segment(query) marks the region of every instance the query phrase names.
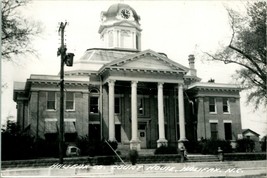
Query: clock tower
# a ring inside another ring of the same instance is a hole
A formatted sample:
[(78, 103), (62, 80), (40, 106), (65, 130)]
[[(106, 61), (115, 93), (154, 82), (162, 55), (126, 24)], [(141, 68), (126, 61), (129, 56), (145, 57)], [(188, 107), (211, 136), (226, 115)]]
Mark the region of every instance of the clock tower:
[(101, 12), (101, 24), (98, 31), (100, 35), (103, 47), (106, 48), (127, 49), (140, 51), (141, 49), (141, 30), (139, 22), (140, 21), (140, 17), (133, 8), (126, 4), (117, 3), (119, 4), (114, 4), (110, 6), (108, 10), (106, 11)]

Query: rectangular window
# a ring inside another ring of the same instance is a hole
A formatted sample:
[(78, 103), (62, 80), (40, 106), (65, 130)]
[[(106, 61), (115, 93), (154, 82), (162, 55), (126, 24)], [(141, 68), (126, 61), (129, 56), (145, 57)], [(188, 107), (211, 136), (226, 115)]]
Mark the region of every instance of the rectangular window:
[(90, 99), (90, 113), (99, 113), (98, 108), (99, 110), (98, 105), (98, 97), (91, 96)]
[(218, 139), (218, 132), (217, 123), (210, 123), (211, 138), (211, 139), (215, 140)]
[(119, 97), (115, 97), (115, 101), (114, 112), (115, 114), (119, 114), (120, 112), (120, 98)]
[(212, 113), (216, 113), (216, 99), (212, 97), (210, 97), (209, 100), (209, 112)]
[(121, 125), (120, 124), (116, 124), (115, 127), (115, 135), (116, 141), (120, 143), (121, 141)]
[(67, 92), (66, 95), (66, 110), (74, 110), (74, 93), (70, 92)]
[(56, 108), (56, 93), (54, 92), (47, 92), (47, 110), (55, 110)]
[(230, 113), (230, 109), (229, 100), (228, 98), (223, 98), (223, 113)]
[(232, 128), (231, 123), (224, 123), (225, 136), (225, 140), (232, 140)]

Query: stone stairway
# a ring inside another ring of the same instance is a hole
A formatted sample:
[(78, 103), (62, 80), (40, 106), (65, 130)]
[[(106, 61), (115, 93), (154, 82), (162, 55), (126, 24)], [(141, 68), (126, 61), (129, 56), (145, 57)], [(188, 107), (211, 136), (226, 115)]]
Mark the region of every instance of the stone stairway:
[(191, 154), (187, 155), (187, 159), (186, 162), (216, 162), (220, 161), (217, 155), (194, 155), (196, 154), (190, 155)]
[[(116, 151), (118, 151), (116, 152), (120, 154), (118, 155), (124, 156), (128, 156), (130, 148), (130, 146), (128, 145), (118, 145), (118, 147)], [(154, 153), (155, 149), (140, 149), (142, 150), (138, 151), (138, 154), (141, 155), (154, 155)]]

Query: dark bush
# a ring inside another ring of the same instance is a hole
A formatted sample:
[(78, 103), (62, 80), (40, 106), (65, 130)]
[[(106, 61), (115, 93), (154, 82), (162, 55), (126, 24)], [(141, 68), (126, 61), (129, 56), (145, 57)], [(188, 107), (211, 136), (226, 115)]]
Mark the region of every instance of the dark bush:
[(207, 139), (209, 140), (204, 140), (200, 142), (201, 153), (204, 154), (217, 154), (218, 148), (219, 146), (222, 149), (224, 153), (228, 153), (232, 152), (232, 145), (231, 147), (230, 141), (220, 140), (213, 140)]
[[(94, 156), (115, 155), (114, 151), (113, 150), (116, 150), (118, 145), (117, 142), (112, 142), (108, 141), (108, 145), (105, 140), (99, 141), (91, 141), (88, 136), (81, 136), (83, 137), (79, 137), (76, 141), (76, 144), (79, 149), (80, 147), (81, 153), (81, 155), (86, 156)], [(114, 149), (112, 150), (110, 147), (110, 146)]]
[(129, 159), (133, 166), (134, 165), (137, 163), (138, 155), (139, 157), (138, 152), (137, 150), (130, 150), (129, 153)]
[(26, 159), (30, 159), (34, 158), (33, 149), (33, 138), (29, 136), (25, 135), (10, 135), (10, 134), (6, 132), (1, 134), (2, 140), (2, 160), (13, 160)]
[(185, 147), (187, 152), (190, 153), (201, 153), (202, 147), (201, 142), (195, 141), (187, 141), (183, 143), (185, 144), (184, 145)]
[(266, 146), (267, 142), (266, 144), (267, 136), (265, 136), (262, 138), (261, 145), (261, 150), (264, 152), (266, 152)]
[(237, 145), (236, 150), (239, 152), (252, 152), (254, 150), (255, 146), (255, 142), (252, 140), (245, 138), (237, 140)]
[[(58, 140), (51, 141), (39, 138), (34, 144), (34, 152), (35, 156), (40, 158), (41, 157), (59, 157), (59, 144)], [(65, 157), (67, 146), (67, 144), (64, 144), (63, 147), (63, 153)]]
[(7, 121), (7, 128), (6, 130), (2, 130), (1, 135), (2, 143), (1, 141), (2, 151), (2, 160), (13, 160), (26, 159), (30, 159), (34, 158), (33, 149), (34, 138), (19, 131), (19, 128), (16, 123), (11, 121)]
[(154, 154), (178, 154), (177, 148), (172, 146), (163, 146), (163, 145), (159, 147), (155, 150)]

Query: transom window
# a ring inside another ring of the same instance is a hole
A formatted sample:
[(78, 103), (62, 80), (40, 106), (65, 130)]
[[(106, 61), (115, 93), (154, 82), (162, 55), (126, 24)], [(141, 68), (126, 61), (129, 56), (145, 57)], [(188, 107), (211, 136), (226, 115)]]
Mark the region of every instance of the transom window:
[(74, 110), (74, 93), (70, 92), (67, 92), (66, 95), (66, 110)]
[(227, 98), (223, 98), (223, 112), (226, 113), (230, 113), (230, 108), (229, 99)]
[(56, 108), (56, 92), (49, 91), (51, 92), (47, 92), (47, 110), (55, 110)]
[(212, 113), (216, 113), (216, 99), (214, 97), (210, 97), (209, 100), (209, 112)]

